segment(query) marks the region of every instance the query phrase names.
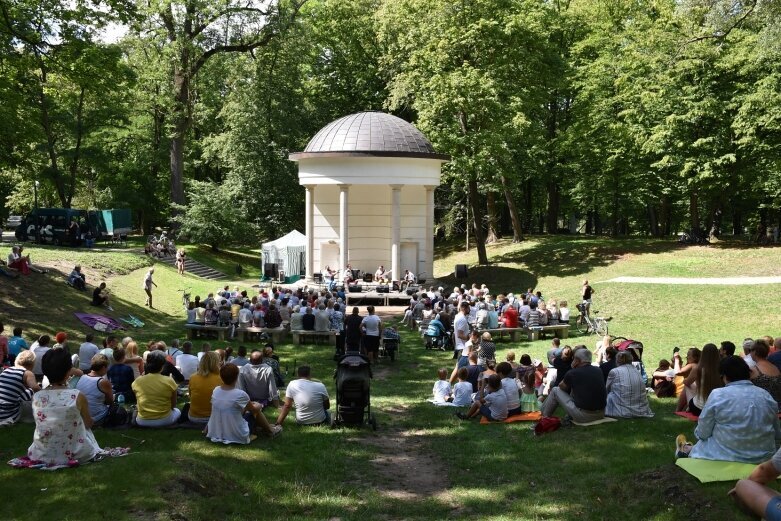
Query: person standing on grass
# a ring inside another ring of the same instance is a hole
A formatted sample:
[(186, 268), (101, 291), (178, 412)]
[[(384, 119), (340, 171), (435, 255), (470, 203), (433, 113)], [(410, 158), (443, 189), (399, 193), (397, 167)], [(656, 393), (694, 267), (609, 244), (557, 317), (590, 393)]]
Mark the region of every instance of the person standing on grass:
[(459, 312), (454, 321), (454, 333), (455, 339), (454, 356), (453, 358), (457, 360), (462, 356), (464, 356), (464, 350), (465, 344), (469, 339), (471, 329), (469, 324), (468, 317), (470, 310), (469, 302), (462, 301), (459, 307)]
[(362, 325), (363, 317), (359, 315), (359, 307), (353, 307), (352, 314), (345, 319), (345, 327), (344, 331), (345, 335), (345, 345), (346, 351), (357, 351), (361, 348), (362, 332)]
[(374, 306), (368, 306), (367, 311), (368, 315), (362, 319), (361, 327), (363, 334), (364, 348), (370, 362), (376, 362), (378, 358), (380, 340), (380, 336), (382, 329), (382, 320), (376, 315)]
[(291, 408), (295, 403), (296, 411), (296, 424), (313, 426), (330, 424), (330, 400), (326, 387), (322, 382), (311, 380), (311, 369), (307, 364), (298, 367), (297, 373), (299, 378), (291, 381), (285, 391), (285, 400), (274, 426), (281, 426), (288, 414)]
[(153, 309), (152, 286), (157, 287), (157, 284), (153, 280), (154, 269), (152, 266), (147, 272), (144, 278), (143, 284), (143, 288), (147, 296), (146, 300), (145, 305)]
[(581, 290), (582, 302), (584, 306), (584, 314), (589, 317), (590, 308), (592, 301), (592, 296), (595, 292), (591, 286), (589, 285), (588, 280), (584, 280), (583, 285)]

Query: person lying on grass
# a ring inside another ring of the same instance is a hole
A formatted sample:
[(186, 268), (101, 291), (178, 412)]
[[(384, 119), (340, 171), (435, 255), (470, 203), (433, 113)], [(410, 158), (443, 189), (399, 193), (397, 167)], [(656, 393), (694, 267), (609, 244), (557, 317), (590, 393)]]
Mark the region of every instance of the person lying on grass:
[(735, 500), (742, 509), (755, 516), (770, 521), (781, 521), (781, 494), (776, 490), (767, 486), (768, 484), (776, 481), (781, 474), (781, 448), (770, 459), (758, 465), (747, 479), (739, 480), (734, 488), (727, 493)]
[(502, 388), (502, 381), (498, 374), (491, 374), (487, 379), (485, 394), (482, 398), (475, 400), (470, 409), (466, 415), (460, 412), (455, 415), (464, 420), (476, 417), (478, 414), (486, 418), (490, 421), (502, 422), (508, 417), (507, 401), (506, 394)]
[(496, 373), (501, 377), (501, 386), (506, 395), (508, 412), (508, 416), (513, 416), (522, 412), (519, 392), (519, 388), (514, 378), (512, 378), (512, 366), (507, 362), (501, 362), (496, 367)]
[(257, 437), (257, 432), (261, 432), (272, 438), (277, 436), (283, 431), (280, 425), (271, 426), (263, 414), (261, 404), (251, 401), (248, 394), (235, 386), (239, 376), (239, 368), (233, 364), (227, 363), (220, 370), (221, 385), (213, 390), (211, 398), (211, 414), (208, 421), (205, 434), (212, 442), (228, 444), (232, 443), (243, 444), (248, 444)]
[(749, 463), (759, 463), (770, 458), (776, 450), (777, 443), (781, 440), (781, 427), (779, 423), (777, 403), (767, 391), (753, 385), (749, 379), (750, 373), (749, 367), (740, 357), (732, 356), (720, 361), (720, 371), (725, 387), (712, 390), (701, 413), (694, 433), (698, 440), (694, 445), (688, 443), (685, 436), (681, 433), (676, 439), (676, 457), (687, 457), (713, 460)]
[(551, 389), (550, 393), (543, 403), (542, 410), (542, 417), (552, 417), (558, 406), (562, 406), (568, 415), (573, 421), (585, 423), (599, 420), (604, 418), (607, 392), (601, 370), (595, 366), (591, 365), (592, 354), (587, 348), (583, 347), (575, 350), (572, 356), (571, 370), (567, 371), (563, 379), (559, 385)]

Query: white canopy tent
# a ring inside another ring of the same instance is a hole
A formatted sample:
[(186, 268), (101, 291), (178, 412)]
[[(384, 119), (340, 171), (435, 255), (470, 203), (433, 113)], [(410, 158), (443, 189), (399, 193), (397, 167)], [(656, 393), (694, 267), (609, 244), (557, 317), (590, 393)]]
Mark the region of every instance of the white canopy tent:
[(283, 272), (287, 276), (291, 276), (300, 275), (304, 267), (304, 262), (307, 242), (306, 236), (296, 230), (293, 230), (284, 236), (271, 242), (262, 244), (262, 261), (264, 266), (269, 263), (276, 264), (279, 272)]

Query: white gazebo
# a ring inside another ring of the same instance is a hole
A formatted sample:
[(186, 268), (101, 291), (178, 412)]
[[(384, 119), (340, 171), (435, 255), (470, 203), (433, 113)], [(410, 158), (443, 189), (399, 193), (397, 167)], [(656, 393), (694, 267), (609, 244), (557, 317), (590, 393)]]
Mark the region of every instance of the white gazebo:
[(431, 144), (417, 128), (400, 118), (380, 112), (361, 112), (341, 118), (327, 125), (312, 138), (303, 152), (290, 154), (290, 159), (299, 163), (299, 183), (306, 188), (305, 214), (306, 220), (306, 277), (310, 280), (315, 272), (322, 272), (326, 266), (342, 271), (349, 262), (353, 268), (373, 273), (380, 264), (390, 269), (394, 280), (399, 280), (405, 269), (430, 278), (433, 274), (434, 191), (440, 183), (441, 165), (450, 158), (435, 152)]

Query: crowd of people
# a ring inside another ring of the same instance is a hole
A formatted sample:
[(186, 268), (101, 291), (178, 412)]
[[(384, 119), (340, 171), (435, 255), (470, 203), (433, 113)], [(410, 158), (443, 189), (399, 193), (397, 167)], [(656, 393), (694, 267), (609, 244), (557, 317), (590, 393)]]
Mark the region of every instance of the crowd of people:
[[(273, 438), (281, 433), (283, 423), (295, 404), (296, 423), (303, 425), (323, 425), (331, 422), (329, 397), (325, 386), (312, 378), (311, 368), (304, 364), (297, 368), (297, 378), (288, 383), (284, 398), (280, 400), (280, 390), (287, 384), (272, 343), (250, 351), (240, 345), (234, 357), (233, 347), (214, 349), (205, 341), (196, 353), (191, 342), (149, 342), (141, 355), (138, 343), (132, 338), (109, 335), (98, 345), (94, 333), (88, 333), (78, 345), (72, 343), (65, 332), (56, 333), (53, 344), (49, 335), (42, 335), (28, 347), (20, 328), (15, 328), (11, 338), (2, 335), (3, 327), (0, 323), (0, 355), (6, 367), (0, 374), (0, 426), (18, 423), (35, 423), (36, 429), (27, 455), (31, 460), (54, 466), (90, 461), (101, 451), (93, 432), (96, 428), (136, 427), (161, 428), (181, 424), (201, 429), (212, 442), (247, 444), (261, 434)], [(262, 410), (270, 407), (279, 409), (276, 421), (270, 422)]]

